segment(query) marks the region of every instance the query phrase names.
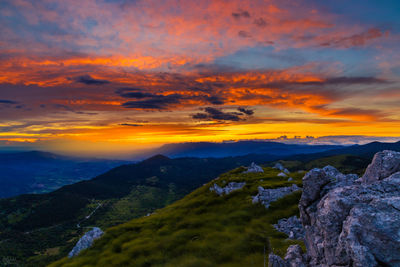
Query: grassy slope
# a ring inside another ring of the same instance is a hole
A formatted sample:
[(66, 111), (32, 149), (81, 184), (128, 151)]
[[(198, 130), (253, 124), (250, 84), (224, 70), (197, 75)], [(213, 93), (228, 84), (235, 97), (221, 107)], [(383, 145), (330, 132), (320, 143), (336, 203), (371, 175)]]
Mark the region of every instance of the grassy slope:
[(291, 170), (309, 170), (315, 168), (322, 168), (328, 165), (332, 165), (333, 166), (343, 173), (354, 173), (360, 175), (364, 173), (365, 169), (371, 161), (371, 158), (351, 155), (344, 154), (346, 155), (338, 155), (321, 158), (309, 161), (303, 162), (299, 160), (280, 160), (279, 162), (283, 164), (286, 167)]
[[(239, 168), (220, 176), (221, 177), (210, 182), (175, 203), (157, 211), (151, 216), (135, 219), (127, 223), (108, 229), (106, 233), (101, 239), (97, 240), (92, 248), (82, 252), (80, 256), (73, 259), (64, 259), (50, 266), (199, 266), (262, 266), (264, 259), (264, 246), (267, 256), (270, 251), (282, 255), (289, 245), (301, 242), (287, 240), (285, 235), (276, 231), (271, 225), (281, 218), (289, 217), (298, 213), (297, 207), (301, 192), (294, 193), (273, 203), (268, 210), (260, 204), (252, 204), (251, 197), (257, 193), (257, 187), (272, 188), (291, 185), (285, 178), (277, 177), (278, 171), (271, 168), (265, 168), (265, 174), (242, 174), (243, 169)], [(246, 181), (246, 186), (242, 189), (222, 197), (210, 192), (209, 187), (214, 183), (222, 185), (232, 181)], [(294, 182), (300, 186), (303, 174), (299, 173), (293, 173)]]
[[(216, 177), (226, 171), (241, 165), (248, 165), (254, 157), (246, 157), (215, 159), (197, 159), (193, 158), (175, 159), (169, 159), (161, 156), (157, 156), (140, 163), (120, 166), (91, 180), (66, 186), (52, 193), (35, 195), (23, 195), (13, 198), (0, 200), (0, 260), (4, 257), (12, 257), (25, 266), (44, 266), (66, 256), (83, 233), (88, 227), (97, 226), (105, 229), (145, 215), (157, 209), (164, 207), (185, 196), (196, 188)], [(93, 212), (100, 203), (101, 205), (89, 219), (84, 218)], [(81, 227), (76, 227), (79, 222)]]

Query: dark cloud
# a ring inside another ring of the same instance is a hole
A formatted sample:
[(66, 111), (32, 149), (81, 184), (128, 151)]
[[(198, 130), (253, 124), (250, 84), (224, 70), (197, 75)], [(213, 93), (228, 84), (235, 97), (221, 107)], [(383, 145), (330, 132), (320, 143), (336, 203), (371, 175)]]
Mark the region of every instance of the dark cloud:
[(204, 100), (210, 104), (217, 105), (221, 105), (225, 103), (225, 99), (219, 96), (206, 96), (205, 95)]
[(212, 107), (208, 107), (204, 109), (204, 113), (199, 113), (192, 115), (193, 120), (194, 119), (201, 120), (208, 120), (229, 121), (238, 121), (243, 120), (240, 116), (244, 114), (236, 112), (224, 112), (219, 109), (217, 109)]
[(240, 112), (247, 115), (253, 115), (254, 113), (254, 111), (250, 109), (242, 108), (244, 107), (239, 107), (238, 110)]
[(257, 18), (259, 19), (255, 19), (253, 23), (257, 26), (262, 28), (266, 27), (268, 23), (262, 18)]
[(232, 15), (235, 19), (246, 18), (250, 18), (250, 13), (247, 11), (240, 11), (236, 12), (233, 12)]
[(10, 100), (0, 99), (0, 104), (18, 104), (18, 102)]
[[(125, 108), (146, 109), (152, 109), (161, 110), (168, 109), (169, 106), (173, 105), (182, 104), (186, 101), (193, 100), (208, 104), (217, 105), (221, 105), (225, 103), (225, 99), (221, 96), (205, 94), (190, 96), (191, 95), (173, 94), (166, 95), (160, 94), (155, 94), (141, 91), (146, 89), (136, 88), (120, 88), (114, 92), (122, 97), (136, 100), (129, 101), (122, 104)], [(203, 90), (196, 90), (196, 87), (188, 89), (194, 91), (205, 91)]]
[(110, 83), (111, 82), (106, 80), (96, 79), (94, 78), (89, 75), (84, 75), (82, 76), (76, 77), (74, 80), (77, 82), (82, 83), (88, 85), (101, 85)]
[(238, 34), (240, 37), (245, 38), (250, 38), (251, 36), (251, 34), (245, 31), (239, 31)]
[(144, 98), (154, 97), (156, 95), (149, 93), (140, 92), (144, 90), (145, 89), (137, 88), (119, 88), (114, 92), (122, 97), (127, 98), (141, 99)]
[(179, 94), (173, 94), (169, 95), (152, 95), (146, 99), (142, 100), (134, 101), (129, 101), (122, 104), (123, 107), (128, 108), (140, 109), (157, 110), (164, 110), (168, 109), (169, 106), (174, 105), (180, 104), (185, 97)]
[(122, 123), (118, 125), (125, 126), (136, 127), (140, 127), (144, 125), (138, 124), (126, 123)]
[(345, 47), (347, 48), (355, 46), (362, 46), (364, 45), (370, 40), (376, 39), (381, 37), (385, 35), (384, 34), (380, 29), (372, 28), (367, 31), (359, 34), (355, 34), (350, 36), (332, 39), (319, 45), (324, 46)]

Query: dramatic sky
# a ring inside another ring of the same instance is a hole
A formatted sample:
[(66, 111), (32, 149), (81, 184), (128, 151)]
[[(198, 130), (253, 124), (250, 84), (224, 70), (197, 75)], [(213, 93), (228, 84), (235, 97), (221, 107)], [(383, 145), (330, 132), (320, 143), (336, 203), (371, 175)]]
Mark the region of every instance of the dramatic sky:
[(191, 1), (185, 0), (0, 0), (0, 146), (30, 146), (58, 151), (99, 153), (135, 150), (170, 142), (211, 141), (276, 138), (282, 135), (293, 136), (330, 136), (335, 135), (400, 136), (400, 2), (396, 0), (228, 0)]

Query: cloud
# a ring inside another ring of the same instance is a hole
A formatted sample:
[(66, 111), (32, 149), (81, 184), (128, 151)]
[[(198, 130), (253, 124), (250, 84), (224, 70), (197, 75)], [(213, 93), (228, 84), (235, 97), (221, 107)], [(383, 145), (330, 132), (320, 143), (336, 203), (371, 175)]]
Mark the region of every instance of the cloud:
[(127, 98), (133, 98), (138, 99), (153, 97), (156, 95), (149, 93), (145, 93), (141, 92), (145, 89), (137, 88), (122, 88), (118, 89), (114, 92), (116, 93), (122, 97)]
[(236, 12), (233, 12), (232, 15), (235, 19), (246, 18), (250, 18), (250, 13), (247, 11), (240, 11)]
[(0, 104), (18, 104), (18, 102), (12, 100), (0, 99)]
[(343, 37), (333, 38), (331, 40), (321, 43), (321, 46), (328, 46), (343, 47), (347, 48), (357, 46), (361, 46), (365, 45), (368, 41), (376, 39), (385, 36), (383, 35), (388, 35), (388, 32), (384, 33), (379, 29), (375, 28), (372, 28), (360, 34), (354, 34), (350, 36)]
[(121, 123), (118, 125), (125, 126), (136, 127), (140, 127), (144, 125), (139, 124), (125, 123)]
[(254, 111), (250, 109), (242, 108), (244, 107), (239, 107), (238, 110), (240, 112), (247, 115), (253, 115), (254, 113)]
[(106, 80), (96, 79), (94, 78), (89, 75), (84, 75), (75, 78), (75, 81), (81, 83), (88, 85), (102, 85), (110, 83), (111, 82)]
[(242, 118), (241, 117), (242, 113), (234, 112), (224, 112), (219, 109), (217, 109), (212, 107), (208, 107), (204, 109), (205, 113), (199, 113), (192, 115), (193, 120), (194, 119), (201, 120), (207, 120), (228, 121), (239, 121), (244, 119)]
[(329, 77), (325, 78), (321, 77), (321, 78), (317, 80), (303, 81), (290, 81), (284, 80), (275, 82), (271, 82), (265, 85), (267, 86), (277, 88), (284, 88), (291, 85), (302, 86), (317, 86), (340, 85), (359, 85), (380, 84), (384, 84), (391, 83), (387, 80), (370, 76), (359, 76), (351, 77), (341, 76), (339, 77)]
[(246, 31), (241, 30), (241, 31), (238, 32), (238, 36), (242, 37), (243, 38), (248, 38), (252, 37), (250, 33)]
[(128, 108), (136, 109), (153, 110), (166, 110), (170, 107), (181, 103), (184, 98), (182, 95), (178, 94), (173, 94), (169, 95), (151, 95), (150, 97), (146, 97), (147, 99), (135, 101), (129, 101), (122, 104), (123, 107)]
[(255, 19), (253, 23), (257, 26), (261, 28), (263, 28), (267, 26), (268, 24), (264, 19), (260, 17), (260, 18)]

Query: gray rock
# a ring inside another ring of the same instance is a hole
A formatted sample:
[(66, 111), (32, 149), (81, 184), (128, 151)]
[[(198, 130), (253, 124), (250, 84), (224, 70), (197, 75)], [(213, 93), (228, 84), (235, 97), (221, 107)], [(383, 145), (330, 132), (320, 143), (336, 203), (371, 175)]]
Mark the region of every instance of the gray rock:
[(262, 173), (264, 172), (262, 168), (253, 162), (252, 162), (250, 166), (248, 167), (246, 171), (242, 172), (245, 173)]
[(288, 247), (285, 258), (283, 259), (280, 257), (272, 253), (269, 256), (269, 262), (268, 266), (271, 267), (305, 267), (307, 266), (307, 262), (306, 257), (303, 253), (301, 247), (298, 245), (292, 245)]
[(282, 187), (274, 189), (265, 189), (259, 185), (258, 189), (258, 193), (257, 195), (252, 197), (253, 201), (253, 203), (257, 203), (259, 202), (265, 206), (267, 208), (269, 208), (271, 202), (273, 202), (283, 197), (296, 191), (301, 190), (297, 185), (293, 184), (292, 186), (288, 187)]
[(280, 163), (276, 163), (273, 168), (277, 169), (287, 174), (288, 174), (290, 173), (288, 169), (287, 169)]
[(270, 253), (268, 259), (268, 267), (289, 267), (285, 261), (280, 257), (272, 253)]
[(354, 184), (358, 177), (357, 175), (353, 174), (345, 175), (339, 172), (338, 170), (331, 166), (327, 166), (322, 169), (315, 168), (308, 172), (303, 178), (303, 192), (299, 204), (300, 214), (301, 220), (305, 223), (309, 223), (310, 218), (308, 218), (308, 213), (304, 210), (309, 209), (314, 209), (320, 199), (330, 190), (337, 187), (343, 186), (350, 185)]
[(211, 188), (210, 186), (210, 191), (214, 191), (215, 192), (219, 195), (227, 195), (236, 190), (242, 189), (245, 185), (247, 183), (243, 182), (244, 183), (229, 182), (227, 186), (223, 187), (221, 187), (216, 184), (214, 184)]
[(293, 217), (285, 218), (278, 220), (278, 223), (273, 225), (276, 230), (284, 233), (289, 236), (289, 239), (298, 239), (300, 240), (304, 238), (305, 232), (304, 234), (304, 229), (301, 222), (297, 216), (291, 216)]
[(80, 239), (75, 246), (68, 255), (69, 258), (76, 256), (83, 250), (88, 248), (92, 245), (93, 241), (99, 238), (103, 235), (104, 232), (99, 228), (98, 227), (94, 227), (93, 229), (83, 235)]
[(304, 240), (308, 254), (297, 256), (299, 263), (308, 258), (307, 266), (352, 266), (356, 267), (383, 266), (400, 266), (400, 172), (397, 168), (400, 164), (400, 158), (397, 152), (384, 151), (376, 154), (362, 179), (356, 180), (356, 175), (343, 175), (334, 168), (329, 166), (322, 169), (313, 169), (303, 177), (303, 193), (299, 204), (300, 218), (305, 229), (305, 236)]
[(283, 177), (287, 177), (287, 174), (283, 173), (285, 172), (281, 172), (276, 176)]
[(371, 163), (367, 168), (365, 173), (360, 180), (365, 183), (370, 183), (375, 181), (380, 180), (389, 176), (392, 174), (400, 171), (400, 152), (397, 152), (388, 150), (384, 150), (384, 151), (376, 153)]
[(305, 267), (307, 266), (307, 262), (306, 257), (303, 253), (303, 252), (300, 246), (298, 245), (292, 245), (288, 247), (285, 258), (284, 259), (287, 265), (291, 267)]

